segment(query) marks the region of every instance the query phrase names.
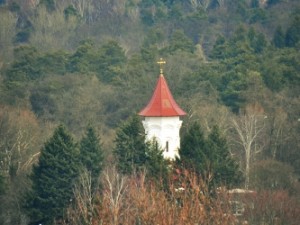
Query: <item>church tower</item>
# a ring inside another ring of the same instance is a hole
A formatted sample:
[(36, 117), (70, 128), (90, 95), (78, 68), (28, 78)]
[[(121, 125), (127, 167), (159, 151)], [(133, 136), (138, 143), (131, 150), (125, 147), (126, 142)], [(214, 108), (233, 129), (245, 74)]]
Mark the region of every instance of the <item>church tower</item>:
[(165, 159), (173, 160), (177, 157), (179, 157), (180, 138), (179, 133), (181, 126), (182, 122), (179, 117), (187, 114), (178, 106), (170, 91), (166, 81), (163, 74), (162, 65), (167, 63), (161, 59), (156, 63), (160, 64), (160, 74), (152, 97), (147, 105), (143, 110), (139, 112), (139, 115), (144, 117), (143, 124), (145, 131), (147, 140), (151, 140), (155, 138), (160, 146), (163, 150), (163, 155)]

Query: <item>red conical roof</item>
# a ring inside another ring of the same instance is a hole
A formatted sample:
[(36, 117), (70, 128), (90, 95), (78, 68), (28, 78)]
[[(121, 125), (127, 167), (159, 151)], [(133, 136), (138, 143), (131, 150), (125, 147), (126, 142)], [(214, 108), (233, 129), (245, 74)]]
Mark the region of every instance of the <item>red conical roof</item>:
[(170, 91), (166, 81), (163, 75), (161, 74), (159, 78), (155, 89), (152, 97), (148, 104), (143, 110), (139, 112), (139, 115), (147, 117), (164, 117), (183, 116), (187, 114), (178, 106), (178, 105), (175, 101)]

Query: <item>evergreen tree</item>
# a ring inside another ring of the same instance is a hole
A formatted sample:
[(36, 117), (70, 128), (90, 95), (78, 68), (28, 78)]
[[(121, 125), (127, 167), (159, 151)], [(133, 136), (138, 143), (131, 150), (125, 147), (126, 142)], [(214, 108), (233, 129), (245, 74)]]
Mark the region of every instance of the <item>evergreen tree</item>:
[(183, 166), (189, 169), (194, 169), (196, 173), (202, 176), (210, 185), (217, 186), (223, 185), (230, 186), (237, 184), (241, 181), (241, 174), (235, 161), (231, 158), (227, 143), (225, 138), (221, 135), (218, 127), (214, 127), (206, 139), (199, 124), (196, 123), (191, 126), (187, 132), (183, 137), (181, 143), (180, 155)]
[(170, 39), (170, 47), (169, 45), (168, 50), (171, 54), (172, 53), (178, 50), (189, 52), (193, 53), (195, 48), (193, 43), (191, 39), (185, 35), (184, 31), (180, 30), (175, 30)]
[(113, 41), (110, 41), (105, 44), (99, 49), (100, 55), (96, 63), (97, 63), (97, 68), (98, 76), (101, 81), (105, 83), (109, 83), (113, 81), (118, 76), (121, 74), (127, 59), (126, 58), (124, 51), (117, 42)]
[(251, 8), (259, 8), (259, 0), (251, 0), (250, 4)]
[(63, 126), (59, 126), (54, 132), (53, 136), (45, 144), (41, 151), (38, 164), (34, 166), (30, 177), (32, 182), (32, 189), (27, 194), (25, 198), (25, 208), (29, 217), (33, 224), (53, 224), (54, 220), (62, 218), (64, 214), (64, 210), (72, 200), (73, 192), (73, 185), (78, 175), (78, 150), (72, 138)]
[(213, 175), (213, 183), (216, 187), (224, 184), (227, 186), (232, 186), (241, 182), (241, 171), (240, 171), (237, 163), (233, 159), (230, 154), (227, 142), (225, 138), (221, 135), (218, 127), (214, 126), (211, 132), (208, 136), (206, 143), (207, 152), (210, 153), (208, 157), (211, 162)]
[(117, 132), (116, 141), (115, 139), (116, 146), (114, 150), (115, 157), (117, 158), (117, 167), (120, 172), (124, 174), (130, 174), (133, 172), (138, 172), (146, 169), (147, 177), (155, 180), (166, 179), (168, 172), (168, 162), (164, 159), (163, 155), (163, 151), (160, 147), (155, 139), (151, 141), (146, 142), (144, 131), (142, 124), (138, 116), (135, 115), (130, 118), (121, 126)]
[(124, 174), (130, 174), (135, 170), (139, 170), (143, 168), (145, 164), (146, 160), (146, 148), (144, 131), (138, 116), (135, 115), (127, 120), (124, 124), (121, 125), (116, 134), (114, 154), (117, 160), (117, 167), (120, 172)]
[(286, 46), (291, 47), (295, 47), (300, 40), (300, 16), (296, 16), (293, 21), (292, 23), (287, 30), (285, 39), (286, 45)]
[(83, 167), (84, 168), (91, 174), (92, 186), (94, 188), (96, 187), (99, 176), (103, 168), (103, 152), (101, 147), (100, 142), (93, 127), (89, 126), (86, 131), (85, 135), (82, 139), (80, 143), (80, 160)]
[(160, 179), (166, 179), (168, 174), (168, 161), (164, 159), (163, 155), (163, 151), (160, 147), (155, 139), (153, 141), (149, 142), (146, 143), (146, 161), (145, 166), (148, 176), (155, 179), (159, 180)]
[(198, 123), (195, 123), (191, 125), (191, 126), (183, 136), (181, 140), (181, 146), (179, 151), (182, 163), (184, 164), (184, 166), (190, 168), (188, 169), (193, 169), (199, 172), (205, 170), (205, 140), (204, 135), (202, 129)]
[(272, 42), (275, 47), (280, 48), (281, 48), (285, 47), (285, 41), (284, 32), (283, 32), (281, 27), (280, 26), (278, 27), (277, 28), (274, 34), (273, 40)]
[(227, 47), (226, 38), (225, 40), (224, 36), (219, 35), (216, 40), (211, 53), (211, 57), (215, 59), (222, 59), (226, 58), (226, 55), (227, 51), (226, 53), (228, 46)]

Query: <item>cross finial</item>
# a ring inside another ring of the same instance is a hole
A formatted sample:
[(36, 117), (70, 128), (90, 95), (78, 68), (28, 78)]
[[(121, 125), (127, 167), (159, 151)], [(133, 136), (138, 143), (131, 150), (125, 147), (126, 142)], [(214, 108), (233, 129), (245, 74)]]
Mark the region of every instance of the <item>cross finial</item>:
[(159, 58), (161, 59), (157, 62), (160, 66), (160, 74), (163, 74), (163, 64), (167, 64), (166, 63), (165, 59), (164, 61), (163, 58)]

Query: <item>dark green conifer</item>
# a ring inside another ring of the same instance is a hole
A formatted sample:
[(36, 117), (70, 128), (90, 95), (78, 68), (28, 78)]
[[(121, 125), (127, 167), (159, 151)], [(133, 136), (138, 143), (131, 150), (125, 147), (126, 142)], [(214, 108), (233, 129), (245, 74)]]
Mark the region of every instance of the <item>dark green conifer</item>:
[(45, 144), (41, 151), (38, 164), (34, 166), (30, 177), (32, 182), (32, 189), (27, 194), (25, 198), (25, 208), (32, 224), (38, 223), (43, 224), (53, 224), (54, 220), (62, 218), (64, 214), (64, 209), (69, 205), (72, 200), (73, 194), (73, 185), (78, 175), (78, 150), (73, 140), (73, 139), (63, 126), (59, 126), (54, 132), (53, 136)]
[(274, 34), (273, 41), (272, 41), (274, 46), (278, 48), (281, 48), (285, 47), (285, 39), (284, 32), (283, 32), (281, 27), (280, 26), (278, 27), (277, 28)]
[(86, 131), (85, 135), (82, 139), (80, 143), (80, 160), (82, 167), (88, 171), (91, 175), (92, 185), (93, 189), (95, 188), (98, 182), (98, 179), (101, 172), (103, 168), (103, 153), (100, 142), (93, 127), (89, 126)]
[(225, 185), (230, 187), (240, 183), (242, 177), (238, 165), (231, 156), (229, 150), (227, 142), (224, 136), (221, 135), (220, 130), (218, 126), (214, 126), (212, 130), (208, 136), (206, 143), (207, 152), (209, 156), (208, 158), (211, 162), (213, 175), (213, 184), (217, 187), (221, 185)]
[(223, 185), (230, 186), (237, 184), (241, 181), (241, 173), (235, 161), (231, 158), (228, 146), (226, 140), (220, 133), (219, 129), (216, 125), (206, 139), (199, 124), (194, 123), (183, 137), (181, 143), (180, 156), (184, 167), (190, 169), (194, 169), (196, 173), (202, 176), (208, 182), (210, 186), (212, 185), (216, 187)]
[(166, 179), (168, 174), (168, 161), (164, 159), (163, 152), (156, 140), (154, 139), (153, 141), (149, 142), (146, 143), (146, 161), (145, 166), (148, 176), (157, 180), (164, 179)]
[(191, 126), (183, 136), (181, 140), (180, 155), (182, 163), (183, 161), (184, 166), (197, 171), (204, 171), (205, 167), (205, 156), (206, 158), (205, 149), (205, 141), (203, 132), (199, 124), (195, 123), (191, 125)]
[(296, 16), (293, 21), (292, 23), (287, 30), (285, 39), (286, 45), (286, 46), (291, 47), (295, 47), (300, 40), (300, 16)]
[(143, 168), (145, 164), (146, 160), (146, 148), (144, 131), (139, 118), (135, 115), (130, 118), (123, 124), (120, 127), (117, 131), (115, 142), (114, 154), (117, 160), (117, 167), (120, 172), (124, 174), (130, 174), (135, 170), (139, 170)]

